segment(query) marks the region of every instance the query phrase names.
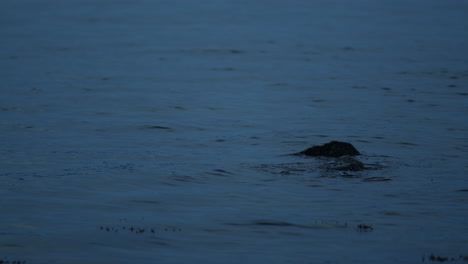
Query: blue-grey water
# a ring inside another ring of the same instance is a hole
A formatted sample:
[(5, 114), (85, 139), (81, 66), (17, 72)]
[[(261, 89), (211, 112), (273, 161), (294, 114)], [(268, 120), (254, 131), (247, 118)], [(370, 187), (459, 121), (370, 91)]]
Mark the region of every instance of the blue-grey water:
[[(326, 1), (230, 0), (174, 1), (2, 0), (0, 10), (0, 261), (34, 264), (63, 263), (425, 263), (446, 260), (451, 263), (467, 263), (468, 256), (468, 2), (463, 0)], [(360, 172), (340, 172), (323, 169), (332, 159), (285, 155), (333, 140), (351, 142), (363, 155), (357, 157), (371, 169)]]

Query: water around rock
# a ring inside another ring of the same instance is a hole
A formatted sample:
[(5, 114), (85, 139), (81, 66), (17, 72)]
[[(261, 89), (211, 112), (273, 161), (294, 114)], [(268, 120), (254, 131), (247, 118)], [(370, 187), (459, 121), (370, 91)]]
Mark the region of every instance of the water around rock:
[(335, 163), (334, 161), (330, 167), (329, 165), (329, 169), (331, 169), (343, 171), (359, 171), (367, 169), (363, 162), (360, 161), (355, 158), (348, 156), (344, 156), (337, 159)]

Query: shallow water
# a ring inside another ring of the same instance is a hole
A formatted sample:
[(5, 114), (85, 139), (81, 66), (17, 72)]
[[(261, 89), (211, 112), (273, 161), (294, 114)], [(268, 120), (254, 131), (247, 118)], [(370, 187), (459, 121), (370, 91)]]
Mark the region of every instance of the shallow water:
[[(465, 1), (343, 1), (105, 1), (6, 1), (0, 1), (0, 117), (0, 184), (0, 260), (33, 263), (337, 263), (409, 263), (430, 262), (429, 255), (452, 258), (451, 263), (466, 263), (459, 255), (468, 256), (468, 181), (468, 122), (468, 21), (465, 17), (468, 7)], [(322, 167), (332, 160), (285, 155), (333, 140), (348, 141), (364, 154), (358, 158), (373, 169), (360, 172), (329, 172)], [(359, 225), (372, 226), (372, 229), (358, 229)]]

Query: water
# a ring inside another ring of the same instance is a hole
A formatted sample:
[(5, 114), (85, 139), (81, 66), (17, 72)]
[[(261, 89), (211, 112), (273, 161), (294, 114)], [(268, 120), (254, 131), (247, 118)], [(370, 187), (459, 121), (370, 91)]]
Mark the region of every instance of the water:
[[(15, 1), (9, 0), (0, 2), (0, 37), (1, 192), (0, 260), (35, 263), (413, 263), (430, 262), (429, 255), (447, 257), (453, 263), (467, 262), (458, 256), (468, 256), (468, 181), (468, 124), (468, 61), (467, 2), (459, 0), (437, 1), (246, 1)], [(330, 160), (285, 155), (333, 140), (348, 141), (364, 154), (358, 158), (377, 169), (350, 174), (324, 171), (321, 167)], [(372, 230), (359, 230), (358, 225), (372, 225)]]

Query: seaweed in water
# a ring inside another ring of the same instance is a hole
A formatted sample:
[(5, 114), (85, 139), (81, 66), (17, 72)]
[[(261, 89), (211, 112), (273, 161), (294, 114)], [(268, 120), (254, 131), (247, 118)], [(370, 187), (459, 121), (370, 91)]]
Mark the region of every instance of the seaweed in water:
[[(120, 230), (125, 231), (137, 234), (142, 234), (146, 232), (153, 234), (155, 234), (156, 233), (158, 229), (154, 227), (148, 227), (130, 226), (126, 226), (124, 225), (119, 227), (107, 226), (99, 226), (98, 228), (103, 231), (110, 232), (118, 233)], [(173, 226), (167, 226), (163, 228), (159, 228), (159, 230), (163, 230), (166, 232), (170, 231), (174, 232), (181, 231), (183, 230), (179, 227)]]
[[(459, 255), (459, 257), (458, 258), (452, 257), (445, 257), (432, 254), (427, 259), (431, 262), (457, 262), (459, 261), (468, 262), (468, 255)], [(426, 261), (425, 260), (425, 257), (423, 255), (422, 262)]]
[(0, 264), (24, 264), (27, 262), (23, 260), (7, 260), (3, 259), (5, 260), (0, 259)]
[(360, 224), (357, 226), (357, 230), (363, 232), (368, 232), (373, 231), (373, 229), (372, 225), (363, 224)]

